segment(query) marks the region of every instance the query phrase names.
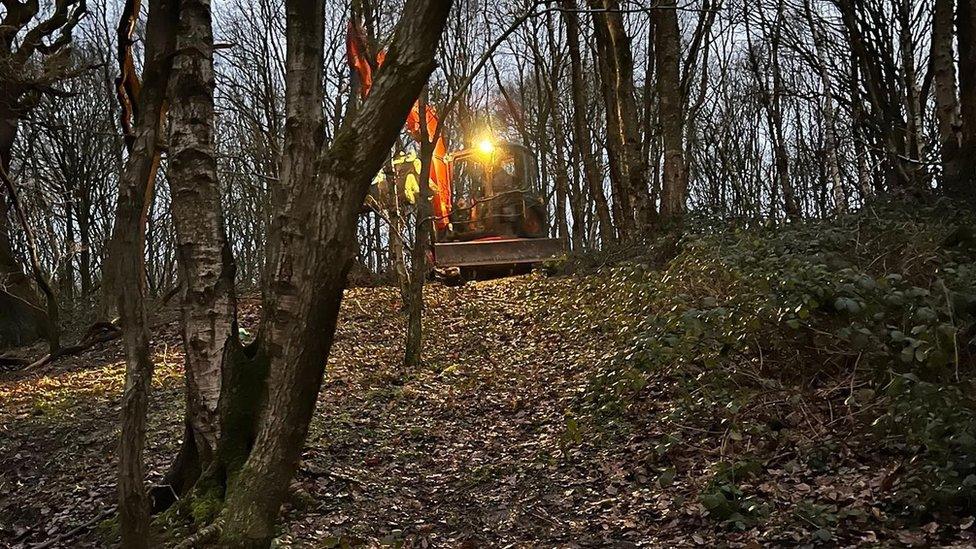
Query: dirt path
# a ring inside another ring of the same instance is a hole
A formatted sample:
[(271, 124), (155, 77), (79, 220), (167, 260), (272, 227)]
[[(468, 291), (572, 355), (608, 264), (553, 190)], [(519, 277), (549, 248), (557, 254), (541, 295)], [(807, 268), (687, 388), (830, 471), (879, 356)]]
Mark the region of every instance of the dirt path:
[[(601, 455), (598, 463), (581, 461), (578, 449), (566, 449), (566, 412), (586, 383), (585, 373), (614, 349), (599, 333), (582, 341), (577, 330), (565, 331), (560, 326), (574, 318), (572, 311), (555, 311), (538, 290), (539, 284), (561, 284), (560, 291), (575, 291), (574, 283), (518, 279), (469, 285), (459, 289), (433, 288), (428, 297), (428, 358), (423, 368), (406, 372), (398, 367), (400, 331), (393, 320), (396, 301), (389, 292), (369, 303), (388, 310), (390, 315), (377, 315), (365, 307), (354, 324), (345, 323), (299, 481), (314, 502), (289, 525), (289, 539), (310, 540), (324, 532), (353, 539), (398, 539), (415, 543), (484, 545), (578, 543), (584, 545), (624, 544), (648, 539), (654, 516), (642, 503), (651, 493), (629, 481), (616, 458)], [(367, 332), (378, 338), (365, 346), (353, 342)]]

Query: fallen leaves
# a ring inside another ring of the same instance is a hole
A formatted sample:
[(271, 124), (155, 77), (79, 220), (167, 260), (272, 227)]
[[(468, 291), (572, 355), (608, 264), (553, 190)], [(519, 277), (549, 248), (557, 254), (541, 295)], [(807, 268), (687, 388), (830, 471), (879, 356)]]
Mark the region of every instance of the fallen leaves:
[[(641, 420), (604, 434), (571, 415), (591, 378), (622, 346), (641, 309), (621, 308), (615, 296), (593, 292), (589, 279), (530, 276), (470, 284), (456, 289), (433, 285), (426, 289), (424, 364), (411, 370), (402, 368), (403, 325), (397, 292), (390, 288), (348, 289), (335, 346), (296, 482), (301, 497), (286, 508), (280, 546), (334, 547), (387, 544), (418, 547), (553, 546), (576, 547), (728, 546), (753, 548), (770, 545), (890, 543), (928, 543), (939, 537), (972, 542), (974, 518), (916, 529), (892, 530), (880, 507), (883, 484), (895, 464), (858, 463), (855, 451), (844, 450), (848, 464), (814, 471), (787, 454), (769, 456), (762, 473), (742, 486), (771, 505), (768, 519), (743, 531), (729, 530), (709, 518), (697, 497), (724, 456), (714, 450), (727, 438), (724, 429), (679, 429), (681, 438), (671, 437), (670, 387), (665, 377), (648, 379), (639, 403), (627, 413)], [(114, 502), (114, 458), (123, 357), (116, 341), (22, 378), (6, 372), (0, 386), (0, 544), (24, 548), (89, 521)], [(154, 331), (154, 354), (157, 367), (149, 429), (149, 469), (154, 480), (174, 456), (182, 427), (182, 357), (176, 322), (166, 322)], [(71, 540), (74, 547), (105, 546), (104, 531), (97, 526)], [(242, 327), (253, 333), (258, 317), (256, 300), (245, 300), (241, 307)]]

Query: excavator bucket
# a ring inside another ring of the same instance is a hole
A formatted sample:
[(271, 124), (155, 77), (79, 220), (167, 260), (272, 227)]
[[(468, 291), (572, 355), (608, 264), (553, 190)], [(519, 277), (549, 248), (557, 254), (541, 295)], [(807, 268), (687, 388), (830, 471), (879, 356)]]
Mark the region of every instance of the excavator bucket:
[(512, 265), (530, 265), (560, 256), (566, 252), (562, 239), (548, 238), (496, 238), (457, 242), (444, 242), (434, 244), (435, 258), (435, 265), (440, 268), (467, 268)]

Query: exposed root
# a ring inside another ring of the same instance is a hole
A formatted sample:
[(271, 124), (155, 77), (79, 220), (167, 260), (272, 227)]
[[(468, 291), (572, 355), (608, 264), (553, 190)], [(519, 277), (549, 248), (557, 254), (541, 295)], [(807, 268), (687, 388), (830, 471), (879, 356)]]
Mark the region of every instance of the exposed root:
[(224, 519), (219, 516), (215, 521), (200, 530), (195, 534), (175, 546), (175, 549), (189, 549), (206, 546), (214, 542), (219, 538), (223, 531)]

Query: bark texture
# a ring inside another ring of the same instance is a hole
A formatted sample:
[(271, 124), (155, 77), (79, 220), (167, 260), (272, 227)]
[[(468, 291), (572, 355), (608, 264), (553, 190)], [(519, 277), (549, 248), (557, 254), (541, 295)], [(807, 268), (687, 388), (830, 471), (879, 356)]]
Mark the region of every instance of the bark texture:
[(619, 163), (620, 171), (611, 171), (611, 175), (617, 175), (619, 181), (615, 186), (615, 205), (619, 207), (618, 225), (624, 236), (633, 236), (639, 227), (648, 225), (653, 217), (654, 209), (651, 203), (647, 177), (648, 163), (643, 151), (634, 81), (634, 62), (630, 39), (624, 26), (620, 2), (616, 0), (591, 0), (591, 6), (604, 11), (594, 15), (595, 36), (601, 61), (602, 85), (608, 123), (608, 147)]
[[(423, 290), (429, 268), (427, 256), (431, 246), (430, 242), (432, 225), (431, 191), (429, 183), (435, 144), (429, 134), (427, 122), (422, 120), (419, 126), (421, 169), (419, 175), (420, 186), (419, 199), (416, 206), (416, 226), (413, 247), (411, 251), (411, 271), (404, 294), (407, 318), (407, 333), (404, 356), (404, 367), (418, 366), (422, 362), (423, 340)], [(418, 105), (418, 112), (427, 113), (426, 89)]]
[(654, 32), (656, 64), (658, 73), (657, 82), (664, 162), (662, 177), (661, 202), (661, 217), (667, 221), (682, 217), (686, 208), (688, 177), (684, 157), (683, 132), (684, 128), (683, 99), (681, 91), (680, 60), (680, 37), (676, 9), (676, 2), (672, 0), (663, 0), (654, 12)]
[(841, 214), (846, 213), (848, 209), (847, 193), (843, 182), (838, 155), (837, 124), (836, 109), (834, 99), (834, 89), (828, 68), (828, 56), (825, 50), (823, 38), (817, 21), (813, 16), (810, 0), (804, 0), (804, 13), (811, 30), (814, 49), (814, 61), (815, 67), (820, 77), (823, 91), (823, 112), (826, 124), (825, 151), (835, 209), (836, 213)]
[(960, 115), (962, 124), (961, 133), (960, 172), (962, 176), (950, 194), (956, 197), (967, 201), (972, 205), (976, 205), (976, 0), (958, 0), (957, 13), (957, 36), (959, 47), (959, 83)]
[[(200, 470), (212, 461), (219, 438), (218, 404), (221, 385), (221, 369), (226, 346), (236, 330), (236, 303), (234, 291), (234, 265), (224, 227), (214, 145), (214, 102), (213, 37), (210, 0), (181, 0), (176, 55), (169, 84), (170, 111), (169, 172), (171, 207), (177, 240), (177, 254), (183, 289), (182, 317), (187, 399), (187, 435), (183, 444), (195, 446), (182, 452), (185, 457), (193, 456), (200, 464), (195, 466), (190, 459), (176, 461), (179, 466)], [(173, 471), (180, 479), (180, 494), (194, 480), (191, 475)]]
[(933, 9), (931, 59), (933, 74), (935, 109), (940, 147), (940, 156), (944, 189), (950, 194), (961, 184), (964, 177), (962, 173), (959, 155), (961, 147), (961, 126), (959, 116), (959, 101), (957, 95), (957, 84), (953, 42), (954, 18), (954, 0), (935, 0)]

